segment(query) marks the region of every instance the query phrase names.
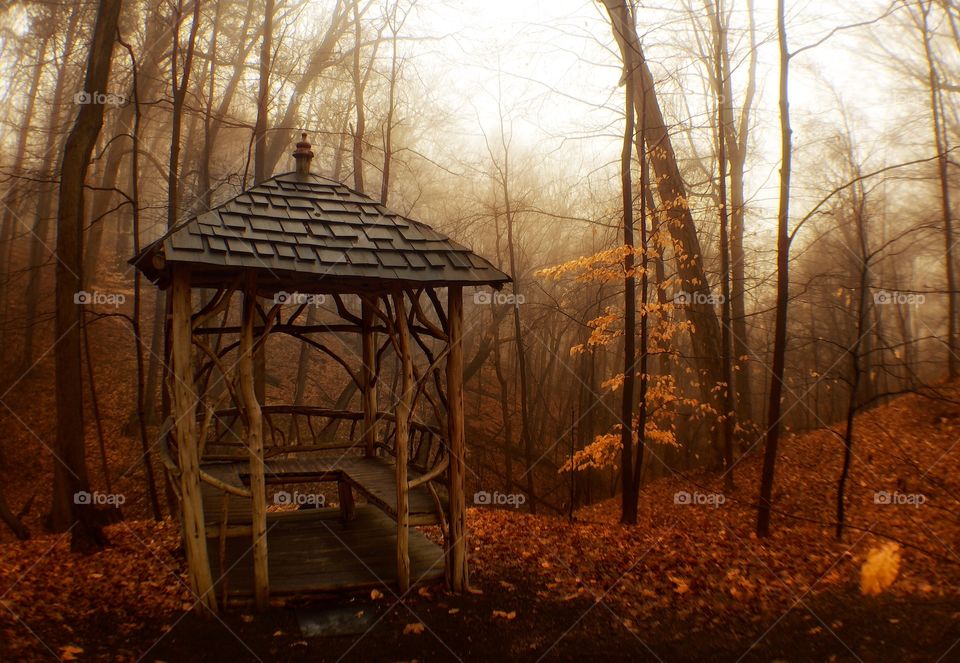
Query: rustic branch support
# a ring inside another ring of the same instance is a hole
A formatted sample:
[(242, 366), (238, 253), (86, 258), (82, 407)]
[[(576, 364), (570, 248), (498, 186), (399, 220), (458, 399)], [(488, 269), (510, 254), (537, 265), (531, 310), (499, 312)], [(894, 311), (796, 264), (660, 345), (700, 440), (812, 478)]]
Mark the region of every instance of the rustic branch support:
[(196, 418), (195, 414), (197, 399), (193, 383), (191, 317), (191, 292), (189, 268), (180, 266), (173, 273), (171, 342), (173, 371), (172, 390), (180, 473), (179, 489), (181, 498), (182, 526), (191, 587), (198, 600), (196, 605), (216, 612), (217, 606), (206, 542), (206, 533), (200, 488), (199, 460)]
[(413, 394), (413, 373), (409, 333), (405, 313), (404, 293), (402, 291), (393, 295), (394, 306), (396, 314), (396, 333), (401, 363), (402, 387), (396, 413), (396, 464), (397, 514), (397, 569), (398, 585), (401, 592), (406, 592), (410, 585), (409, 534), (409, 495), (408, 474), (409, 424)]
[(447, 424), (449, 451), (449, 466), (448, 479), (449, 505), (446, 570), (448, 587), (454, 592), (463, 592), (468, 586), (466, 547), (465, 496), (465, 439), (463, 401), (463, 304), (462, 287), (452, 285), (448, 290), (447, 324), (449, 340), (446, 368), (447, 396)]
[(241, 398), (246, 415), (246, 432), (249, 457), (249, 478), (251, 497), (253, 543), (255, 604), (261, 611), (266, 608), (269, 595), (268, 556), (266, 533), (266, 496), (263, 451), (263, 422), (260, 403), (256, 389), (254, 327), (256, 312), (256, 273), (250, 272), (244, 285), (243, 300), (243, 329), (240, 339), (240, 356), (238, 362)]

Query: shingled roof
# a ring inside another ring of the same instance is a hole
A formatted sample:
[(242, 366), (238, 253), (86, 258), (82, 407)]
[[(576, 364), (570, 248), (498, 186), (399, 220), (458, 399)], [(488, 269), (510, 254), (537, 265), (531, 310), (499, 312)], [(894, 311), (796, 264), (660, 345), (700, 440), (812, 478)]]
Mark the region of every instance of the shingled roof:
[(164, 288), (169, 281), (169, 270), (173, 263), (190, 263), (197, 282), (213, 282), (230, 272), (246, 268), (258, 270), (258, 280), (264, 286), (314, 288), (364, 289), (399, 282), (406, 286), (491, 285), (498, 287), (511, 279), (485, 259), (423, 223), (396, 214), (374, 200), (338, 182), (315, 175), (292, 172), (274, 176), (217, 207), (177, 226), (131, 260), (149, 279)]

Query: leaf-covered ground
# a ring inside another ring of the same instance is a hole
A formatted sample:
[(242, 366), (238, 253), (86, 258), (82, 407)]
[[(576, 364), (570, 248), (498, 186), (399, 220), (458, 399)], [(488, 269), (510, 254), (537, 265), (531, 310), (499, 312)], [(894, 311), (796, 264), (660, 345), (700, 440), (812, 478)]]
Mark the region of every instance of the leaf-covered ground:
[[(762, 541), (753, 536), (759, 457), (752, 453), (738, 466), (735, 490), (725, 492), (719, 479), (708, 474), (664, 478), (642, 489), (638, 525), (619, 525), (619, 505), (611, 500), (578, 511), (575, 521), (508, 510), (470, 509), (471, 581), (478, 593), (451, 597), (439, 587), (419, 588), (400, 598), (385, 586), (380, 593), (333, 597), (313, 607), (349, 605), (376, 622), (363, 637), (303, 638), (296, 623), (297, 604), (279, 605), (261, 616), (234, 609), (218, 619), (198, 617), (186, 582), (176, 523), (148, 521), (136, 442), (122, 433), (124, 411), (133, 391), (121, 385), (101, 397), (110, 468), (131, 466), (130, 472), (115, 478), (115, 489), (131, 496), (124, 508), (128, 520), (107, 529), (113, 546), (93, 556), (73, 556), (66, 536), (43, 534), (41, 510), (49, 484), (49, 468), (37, 464), (53, 421), (41, 412), (24, 428), (4, 419), (10, 434), (0, 480), (14, 510), (37, 493), (26, 521), (35, 536), (25, 543), (13, 540), (8, 530), (0, 531), (0, 660), (208, 661), (279, 660), (497, 660), (898, 661), (960, 661), (960, 523), (958, 519), (960, 469), (960, 389), (945, 389), (946, 400), (909, 395), (859, 417), (848, 489), (849, 530), (836, 542), (832, 525), (842, 453), (838, 437), (824, 430), (785, 439), (778, 467), (773, 535)], [(892, 584), (875, 597), (861, 593), (861, 572), (869, 554), (896, 540), (899, 562)], [(45, 376), (42, 367), (20, 387), (21, 412), (31, 411), (29, 399)], [(94, 445), (90, 461), (95, 484), (102, 485)]]

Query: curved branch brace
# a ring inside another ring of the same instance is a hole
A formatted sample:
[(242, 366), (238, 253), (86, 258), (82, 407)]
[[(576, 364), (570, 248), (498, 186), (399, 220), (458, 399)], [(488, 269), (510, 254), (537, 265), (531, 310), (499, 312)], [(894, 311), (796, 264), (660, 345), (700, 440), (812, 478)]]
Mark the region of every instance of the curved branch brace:
[[(446, 319), (440, 314), (437, 315), (440, 322), (439, 326), (428, 318), (425, 313), (420, 304), (420, 297), (423, 292), (422, 290), (417, 292), (415, 297), (412, 297), (413, 313), (417, 320), (419, 320), (431, 336), (439, 340), (448, 341), (448, 335), (443, 327), (446, 323)], [(427, 291), (432, 293), (432, 290)]]
[(351, 369), (348, 363), (327, 346), (317, 342), (309, 338), (304, 334), (290, 329), (282, 329), (280, 332), (294, 337), (329, 356), (343, 368), (357, 387), (362, 387), (361, 378)]
[(235, 292), (240, 281), (236, 281), (227, 288), (218, 289), (209, 302), (199, 311), (191, 317), (191, 326), (193, 330), (201, 327), (218, 314), (227, 308), (234, 292)]
[(361, 318), (359, 318), (354, 314), (350, 312), (343, 301), (342, 297), (338, 294), (333, 294), (332, 296), (334, 300), (338, 314), (342, 319), (360, 326), (362, 322)]
[(254, 351), (259, 352), (265, 346), (267, 337), (280, 322), (281, 304), (275, 304), (270, 310), (265, 312), (258, 306), (259, 311), (263, 321), (263, 327), (254, 345)]
[(365, 299), (361, 299), (362, 315), (361, 357), (362, 361), (361, 372), (361, 397), (364, 416), (362, 439), (366, 456), (371, 457), (375, 456), (377, 401), (376, 391), (377, 371), (376, 340), (375, 333), (372, 329), (377, 307), (375, 302), (371, 303)]

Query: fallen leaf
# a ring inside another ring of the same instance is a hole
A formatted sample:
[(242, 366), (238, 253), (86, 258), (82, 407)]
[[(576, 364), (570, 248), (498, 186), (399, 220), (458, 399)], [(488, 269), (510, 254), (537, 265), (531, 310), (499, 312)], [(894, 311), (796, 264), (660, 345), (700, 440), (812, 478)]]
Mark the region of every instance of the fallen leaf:
[(898, 574), (901, 560), (898, 544), (891, 542), (879, 548), (870, 549), (867, 559), (861, 569), (861, 578), (860, 587), (863, 594), (869, 596), (875, 596), (880, 594), (894, 582)]
[(417, 622), (419, 623), (409, 623), (404, 626), (403, 633), (404, 635), (411, 634), (419, 635), (423, 633), (425, 629), (425, 624)]
[(72, 661), (77, 660), (77, 655), (84, 652), (83, 648), (72, 645), (62, 646), (60, 650), (60, 657), (62, 661)]

